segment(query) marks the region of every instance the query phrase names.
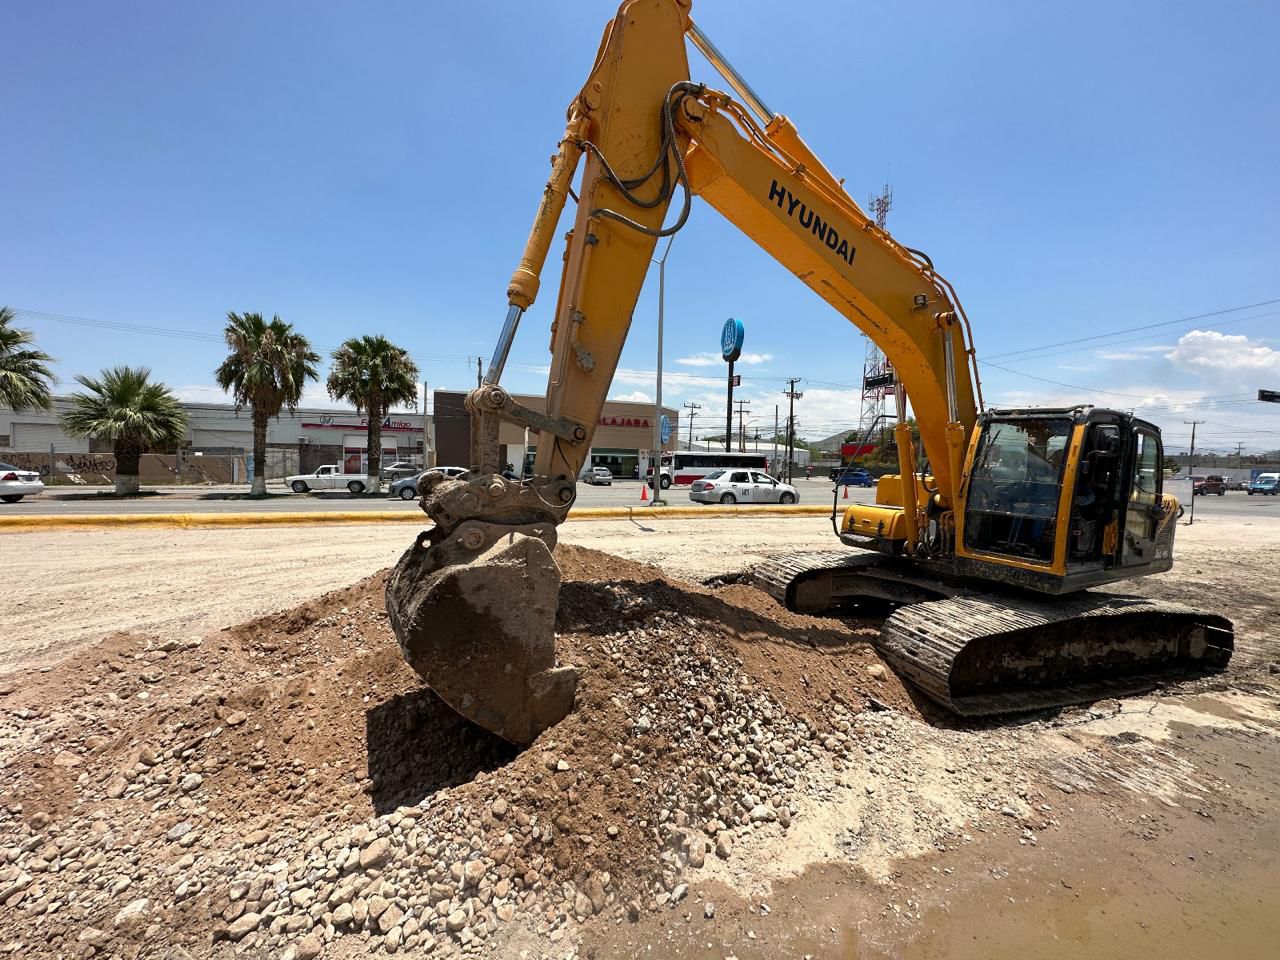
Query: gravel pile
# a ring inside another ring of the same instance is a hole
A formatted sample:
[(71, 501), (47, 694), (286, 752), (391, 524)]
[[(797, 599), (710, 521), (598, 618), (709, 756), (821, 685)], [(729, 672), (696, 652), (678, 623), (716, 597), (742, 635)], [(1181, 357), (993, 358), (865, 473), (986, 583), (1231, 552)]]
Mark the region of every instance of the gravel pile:
[(592, 916), (616, 920), (674, 907), (687, 896), (690, 870), (734, 858), (736, 846), (788, 830), (812, 801), (799, 784), (816, 760), (862, 756), (855, 725), (869, 699), (911, 710), (904, 691), (845, 625), (792, 615), (742, 584), (712, 589), (664, 580), (659, 571), (594, 552), (562, 546), (556, 553), (565, 575), (558, 621), (560, 657), (583, 668), (576, 711), (522, 753), (454, 715), (402, 663), (383, 610), (381, 575), (294, 609), (203, 637), (164, 640), (122, 633), (44, 673), (0, 678), (0, 902), (7, 918), (0, 933), (0, 952), (23, 956), (267, 956), (305, 960), (358, 944), (361, 952), (499, 955), (517, 933), (554, 945)]

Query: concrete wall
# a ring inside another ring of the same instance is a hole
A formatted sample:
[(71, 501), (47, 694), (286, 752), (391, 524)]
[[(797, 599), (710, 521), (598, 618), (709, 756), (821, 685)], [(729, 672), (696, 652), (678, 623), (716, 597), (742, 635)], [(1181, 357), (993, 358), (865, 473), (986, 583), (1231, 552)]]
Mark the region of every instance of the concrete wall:
[[(652, 449), (654, 437), (654, 406), (650, 403), (606, 401), (590, 442), (592, 450), (633, 452)], [(469, 440), (470, 420), (463, 403), (465, 396), (463, 392), (437, 390), (434, 394), (433, 424), (437, 446), (437, 465), (469, 466)], [(503, 422), (499, 434), (502, 462), (512, 462), (518, 470), (526, 439), (523, 429), (513, 424)], [(672, 425), (672, 435), (664, 450), (676, 449), (679, 433), (678, 414), (673, 408), (663, 408)], [(514, 395), (519, 402), (537, 411), (545, 411), (545, 396)], [(530, 433), (529, 450), (537, 449), (538, 435)]]

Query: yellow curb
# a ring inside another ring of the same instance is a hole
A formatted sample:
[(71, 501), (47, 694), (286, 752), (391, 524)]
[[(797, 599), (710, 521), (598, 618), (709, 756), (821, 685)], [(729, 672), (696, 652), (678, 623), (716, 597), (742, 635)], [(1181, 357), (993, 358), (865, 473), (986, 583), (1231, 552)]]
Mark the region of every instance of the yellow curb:
[[(131, 527), (156, 528), (190, 528), (241, 526), (392, 523), (426, 525), (431, 521), (419, 512), (362, 511), (274, 512), (265, 511), (254, 513), (132, 514), (100, 514), (0, 517), (0, 531), (10, 533)], [(830, 507), (814, 505), (769, 505), (652, 507), (637, 505), (617, 507), (587, 507), (571, 510), (567, 519), (571, 521), (592, 521), (616, 519), (671, 518), (830, 516)]]

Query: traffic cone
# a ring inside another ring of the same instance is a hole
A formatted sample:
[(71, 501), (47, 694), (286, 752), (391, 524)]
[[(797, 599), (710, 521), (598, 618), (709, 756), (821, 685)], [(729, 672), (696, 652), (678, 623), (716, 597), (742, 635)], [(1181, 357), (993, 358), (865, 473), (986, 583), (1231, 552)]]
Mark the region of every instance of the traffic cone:
[(847, 484), (843, 484), (843, 499), (847, 500), (849, 498), (848, 494), (849, 488)]
[(644, 483), (642, 483), (641, 492), (641, 502), (648, 502), (647, 489), (648, 484), (647, 481)]

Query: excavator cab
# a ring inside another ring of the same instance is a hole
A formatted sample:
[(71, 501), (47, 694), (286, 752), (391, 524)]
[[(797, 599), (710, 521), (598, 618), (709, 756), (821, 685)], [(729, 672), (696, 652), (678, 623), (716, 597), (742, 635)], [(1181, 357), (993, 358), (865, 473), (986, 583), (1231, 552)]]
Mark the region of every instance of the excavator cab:
[(1062, 593), (1171, 568), (1176, 500), (1162, 492), (1163, 466), (1160, 436), (1157, 426), (1117, 411), (1081, 406), (1075, 408), (989, 411), (980, 417), (967, 470), (957, 541), (957, 563), (961, 573), (999, 580), (1048, 593)]

